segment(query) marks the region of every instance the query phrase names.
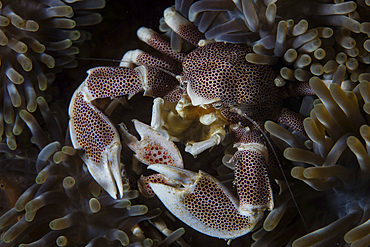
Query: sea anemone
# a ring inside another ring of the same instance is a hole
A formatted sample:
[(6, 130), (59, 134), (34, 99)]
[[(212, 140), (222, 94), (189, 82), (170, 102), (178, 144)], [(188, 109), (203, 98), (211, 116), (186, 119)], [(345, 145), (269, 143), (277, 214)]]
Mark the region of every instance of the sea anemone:
[(77, 63), (74, 59), (79, 50), (75, 45), (80, 43), (89, 37), (89, 33), (76, 28), (97, 24), (102, 20), (101, 14), (89, 11), (105, 7), (105, 0), (86, 0), (82, 1), (70, 0), (43, 1), (27, 0), (6, 0), (0, 2), (0, 49), (1, 69), (3, 88), (2, 98), (3, 106), (0, 112), (0, 136), (5, 135), (8, 147), (13, 150), (17, 148), (16, 136), (21, 135), (24, 125), (21, 114), (23, 109), (33, 113), (37, 107), (36, 99), (54, 79), (53, 73), (57, 72), (64, 68), (76, 67)]
[[(160, 215), (160, 209), (149, 211), (146, 205), (133, 205), (131, 200), (137, 198), (140, 194), (135, 190), (130, 190), (126, 183), (124, 197), (116, 201), (103, 191), (82, 165), (83, 163), (78, 157), (75, 150), (69, 146), (61, 147), (60, 142), (52, 142), (39, 152), (36, 162), (36, 167), (38, 171), (35, 184), (29, 187), (17, 200), (14, 207), (0, 217), (0, 228), (3, 232), (1, 239), (2, 246), (46, 246), (55, 244), (59, 246), (101, 246), (101, 244), (114, 245), (117, 240), (123, 247), (131, 243), (135, 243), (139, 246), (151, 246), (155, 242), (159, 242), (164, 239), (152, 239), (145, 237), (137, 223), (152, 219)], [(184, 233), (183, 228), (169, 235), (167, 242), (173, 242)]]
[[(370, 29), (370, 6), (367, 1), (337, 1), (333, 3), (326, 1), (262, 1), (240, 0), (210, 1), (204, 0), (198, 1), (185, 0), (176, 2), (176, 9), (196, 25), (204, 35), (208, 39), (233, 43), (243, 43), (253, 47), (253, 52), (246, 56), (247, 61), (259, 64), (278, 64), (280, 68), (280, 74), (275, 81), (276, 85), (281, 86), (285, 84), (285, 80), (292, 81), (307, 81), (313, 76), (319, 76), (324, 79), (339, 82), (345, 77), (345, 83), (360, 82), (369, 78), (369, 72), (367, 66), (370, 62), (370, 41), (369, 37)], [(173, 37), (174, 46), (178, 49), (180, 43)], [(164, 26), (162, 30), (168, 30)]]
[[(257, 1), (243, 0), (207, 1), (178, 0), (175, 4), (177, 11), (194, 23), (207, 39), (221, 42), (240, 43), (253, 47), (253, 53), (246, 55), (246, 60), (252, 63), (274, 65), (280, 72), (275, 81), (276, 86), (282, 86), (288, 81), (311, 82), (311, 86), (322, 102), (314, 101), (314, 109), (311, 113), (311, 118), (305, 119), (305, 129), (311, 140), (304, 142), (301, 136), (297, 136), (271, 122), (267, 122), (265, 126), (279, 147), (292, 147), (285, 150), (284, 155), (287, 159), (293, 161), (294, 165), (288, 178), (291, 192), (286, 187), (279, 172), (269, 171), (272, 178), (279, 180), (280, 194), (275, 196), (275, 207), (263, 222), (263, 227), (251, 236), (256, 241), (253, 246), (280, 246), (284, 245), (303, 246), (318, 244), (324, 246), (351, 243), (355, 246), (367, 246), (370, 242), (368, 233), (369, 211), (369, 198), (366, 193), (369, 188), (368, 170), (370, 165), (368, 123), (369, 92), (364, 90), (369, 81), (370, 45), (369, 33), (370, 7), (368, 1)], [(188, 44), (170, 30), (162, 21), (160, 27), (171, 39), (171, 44), (175, 50), (187, 49)], [(304, 103), (301, 111), (310, 112), (311, 107)], [(294, 193), (295, 201), (290, 195)]]
[[(301, 138), (270, 122), (265, 125), (280, 147), (288, 147), (284, 153), (285, 157), (293, 162), (292, 176), (288, 178), (297, 206), (284, 183), (280, 183), (281, 193), (275, 196), (275, 208), (267, 215), (262, 228), (253, 233), (252, 238), (257, 242), (252, 246), (272, 246), (318, 244), (329, 246), (346, 242), (366, 246), (370, 242), (368, 234), (369, 217), (368, 176), (370, 139), (367, 126), (370, 100), (368, 67), (370, 55), (368, 1), (330, 3), (321, 1), (220, 1), (206, 0), (194, 2), (190, 0), (176, 1), (176, 9), (195, 23), (208, 39), (252, 45), (254, 53), (249, 54), (246, 59), (252, 63), (274, 64), (281, 71), (275, 82), (279, 87), (286, 81), (310, 81), (321, 101), (315, 100), (315, 109), (304, 124), (310, 140), (304, 142)], [(23, 83), (14, 83), (10, 77), (16, 78), (17, 74), (6, 73), (4, 59), (3, 63), (5, 86), (2, 128), (6, 135), (8, 146), (0, 144), (0, 150), (20, 162), (25, 162), (36, 171), (36, 182), (18, 199), (13, 199), (15, 205), (0, 218), (1, 246), (39, 246), (43, 244), (102, 246), (132, 243), (136, 246), (147, 245), (164, 240), (163, 245), (173, 242), (184, 232), (180, 228), (172, 234), (158, 217), (159, 211), (143, 205), (130, 205), (140, 201), (140, 195), (126, 184), (124, 199), (114, 200), (101, 190), (88, 173), (65, 134), (67, 117), (50, 109), (44, 98), (36, 96), (46, 87), (49, 76), (43, 72), (48, 65), (27, 41), (38, 40), (47, 48), (49, 43), (34, 37), (41, 31), (42, 23), (35, 18), (40, 27), (37, 32), (21, 31), (35, 36), (25, 36), (23, 42), (29, 49), (23, 55), (29, 58), (33, 67), (28, 74), (19, 59), (18, 51), (8, 49), (11, 54), (16, 54), (6, 63), (24, 79)], [(55, 58), (55, 65), (73, 66), (75, 62), (69, 63), (78, 49), (66, 46), (66, 41), (78, 33), (72, 29), (55, 28), (67, 35), (59, 40), (58, 47), (65, 47), (61, 51), (46, 49), (44, 53)], [(191, 164), (192, 168), (213, 170), (220, 162), (221, 147), (217, 147), (208, 154), (202, 154)], [(25, 123), (32, 133), (33, 148), (15, 150), (18, 145), (14, 137), (21, 133)], [(186, 50), (189, 45), (172, 32), (168, 31), (174, 50)], [(73, 2), (74, 19), (78, 12), (74, 5), (89, 3), (85, 0)], [(222, 175), (231, 171), (219, 166), (217, 171)], [(352, 92), (343, 91), (335, 84), (339, 84), (346, 89), (356, 89)], [(249, 241), (249, 235), (230, 243), (236, 245), (241, 239)], [(334, 82), (329, 91), (323, 86), (323, 81), (327, 84)], [(66, 15), (50, 19), (72, 20)], [(271, 177), (282, 181), (279, 171)], [(166, 239), (153, 225), (169, 235)], [(169, 28), (162, 22), (161, 30), (165, 31)], [(21, 30), (10, 23), (7, 28)], [(66, 10), (66, 5), (71, 1), (66, 1), (60, 8)], [(42, 115), (45, 123), (35, 120)], [(2, 1), (2, 7), (12, 4)], [(189, 229), (193, 241), (195, 232)], [(28, 20), (33, 18), (25, 15), (21, 17)], [(301, 210), (302, 218), (297, 211), (296, 206)], [(228, 183), (233, 180), (227, 173)], [(17, 107), (12, 102), (20, 102)], [(47, 29), (54, 26), (46, 25)]]
[[(293, 242), (293, 246), (303, 246), (319, 244), (324, 245), (336, 243), (341, 246), (347, 243), (353, 246), (369, 246), (370, 238), (368, 227), (370, 219), (369, 210), (370, 197), (367, 193), (370, 187), (369, 179), (370, 167), (370, 129), (369, 125), (370, 82), (364, 81), (353, 91), (345, 91), (337, 84), (331, 84), (328, 88), (321, 79), (314, 77), (310, 79), (310, 85), (320, 99), (314, 101), (314, 106), (309, 117), (305, 119), (304, 124), (309, 140), (303, 142), (287, 130), (272, 122), (266, 122), (265, 127), (279, 144), (279, 147), (287, 147), (284, 151), (285, 158), (292, 161), (294, 166), (291, 170), (291, 176), (307, 185), (297, 182), (293, 182), (293, 189), (300, 201), (299, 206), (308, 229), (303, 229), (303, 223), (297, 224), (297, 219), (294, 224), (297, 233), (289, 235), (282, 233), (290, 228), (268, 229), (270, 236), (285, 235), (286, 240)], [(273, 220), (276, 226), (281, 218), (283, 222), (285, 217), (291, 218), (285, 211), (287, 207), (286, 202), (279, 214), (280, 218)]]

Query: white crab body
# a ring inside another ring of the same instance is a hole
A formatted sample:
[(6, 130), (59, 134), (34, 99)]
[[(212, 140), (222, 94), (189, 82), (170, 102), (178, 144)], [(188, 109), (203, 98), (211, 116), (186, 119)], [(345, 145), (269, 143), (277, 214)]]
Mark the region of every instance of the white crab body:
[[(249, 64), (244, 58), (251, 49), (243, 45), (207, 42), (198, 42), (205, 36), (171, 7), (165, 11), (165, 23), (188, 42), (198, 48), (188, 54), (172, 51), (169, 41), (148, 28), (140, 28), (137, 35), (140, 39), (165, 55), (168, 59), (161, 59), (139, 50), (129, 51), (124, 57), (123, 67), (100, 67), (89, 70), (87, 78), (74, 94), (70, 104), (70, 131), (72, 142), (75, 148), (82, 149), (82, 157), (92, 175), (112, 197), (117, 198), (123, 195), (122, 181), (120, 170), (121, 141), (115, 126), (96, 104), (100, 100), (112, 99), (125, 96), (129, 98), (140, 91), (145, 91), (144, 95), (155, 97), (151, 127), (135, 120), (134, 124), (141, 137), (140, 141), (129, 133), (122, 124), (121, 129), (124, 141), (134, 152), (137, 159), (159, 173), (139, 178), (139, 190), (146, 196), (157, 195), (166, 207), (177, 217), (193, 228), (210, 236), (227, 239), (234, 239), (251, 231), (261, 218), (265, 209), (272, 210), (274, 206), (268, 171), (272, 159), (268, 159), (269, 153), (264, 139), (260, 133), (264, 130), (247, 127), (251, 116), (262, 126), (266, 118), (270, 118), (304, 133), (302, 118), (286, 109), (279, 108), (276, 103), (291, 92), (295, 92), (295, 86), (277, 89), (273, 83), (275, 73), (270, 66)], [(225, 125), (241, 123), (230, 128), (229, 133), (238, 150), (231, 159), (235, 167), (235, 184), (239, 201), (215, 178), (201, 171), (197, 173), (185, 170), (180, 152), (172, 141), (181, 141), (186, 143), (186, 150), (195, 156), (207, 149), (219, 144), (225, 137), (227, 132)], [(304, 86), (299, 86), (299, 92), (310, 93)]]

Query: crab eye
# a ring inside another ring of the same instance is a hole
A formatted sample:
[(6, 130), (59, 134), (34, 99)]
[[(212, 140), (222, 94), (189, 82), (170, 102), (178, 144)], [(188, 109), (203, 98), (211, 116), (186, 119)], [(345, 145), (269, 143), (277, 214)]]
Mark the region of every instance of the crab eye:
[(218, 110), (222, 108), (222, 106), (223, 106), (221, 102), (216, 102), (213, 106), (214, 108)]
[(186, 90), (187, 86), (187, 81), (182, 81), (180, 84), (180, 88), (184, 90)]

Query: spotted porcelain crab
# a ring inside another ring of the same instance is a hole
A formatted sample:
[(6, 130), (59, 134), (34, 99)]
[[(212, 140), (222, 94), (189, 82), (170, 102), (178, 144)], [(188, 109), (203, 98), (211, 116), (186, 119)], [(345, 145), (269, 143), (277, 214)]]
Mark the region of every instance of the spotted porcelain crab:
[[(195, 47), (190, 53), (174, 52), (167, 39), (147, 28), (139, 28), (137, 37), (165, 55), (164, 60), (139, 50), (130, 51), (125, 54), (120, 67), (101, 67), (90, 69), (87, 77), (75, 92), (71, 101), (69, 110), (71, 139), (75, 148), (83, 150), (82, 157), (92, 175), (101, 186), (114, 198), (121, 197), (123, 192), (120, 168), (121, 143), (118, 131), (98, 103), (106, 99), (112, 99), (125, 96), (131, 97), (140, 91), (144, 91), (144, 95), (154, 97), (153, 111), (151, 127), (136, 120), (134, 124), (141, 137), (140, 141), (121, 126), (124, 142), (134, 151), (137, 158), (159, 173), (140, 180), (140, 188), (145, 195), (155, 194), (173, 214), (195, 229), (205, 234), (219, 238), (232, 239), (250, 232), (262, 216), (264, 211), (273, 208), (273, 196), (267, 169), (277, 165), (262, 134), (264, 121), (268, 119), (274, 120), (290, 127), (303, 134), (302, 117), (286, 109), (281, 108), (276, 104), (283, 99), (291, 96), (310, 94), (311, 91), (306, 83), (298, 83), (282, 87), (276, 87), (273, 82), (276, 76), (275, 71), (270, 66), (249, 64), (244, 57), (252, 50), (244, 45), (206, 41), (200, 31), (172, 8), (164, 11), (164, 20), (170, 28)], [(228, 132), (237, 150), (230, 162), (235, 165), (235, 184), (239, 202), (230, 191), (216, 179), (202, 170), (197, 173), (184, 169), (181, 155), (172, 141), (181, 141), (187, 144), (186, 151), (196, 155), (220, 143), (226, 135), (226, 126), (230, 126)]]

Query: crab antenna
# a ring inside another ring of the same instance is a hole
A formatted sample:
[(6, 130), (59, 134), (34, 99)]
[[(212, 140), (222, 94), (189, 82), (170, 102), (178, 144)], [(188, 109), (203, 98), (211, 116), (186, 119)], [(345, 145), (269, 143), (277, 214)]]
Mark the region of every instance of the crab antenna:
[(122, 62), (122, 60), (114, 59), (97, 58), (88, 58), (80, 57), (76, 57), (76, 59), (80, 60), (95, 61), (101, 61), (114, 62), (118, 62), (118, 63)]
[(292, 198), (294, 204), (297, 209), (299, 215), (308, 234), (309, 231), (308, 228), (301, 211), (296, 201), (293, 193), (283, 169), (277, 154), (269, 138), (259, 125), (250, 117), (239, 109), (235, 107), (234, 106), (231, 110), (231, 111), (245, 118), (253, 124), (262, 134), (266, 140), (272, 151), (275, 158), (276, 159), (280, 169), (285, 182), (286, 182), (287, 186), (287, 187)]

